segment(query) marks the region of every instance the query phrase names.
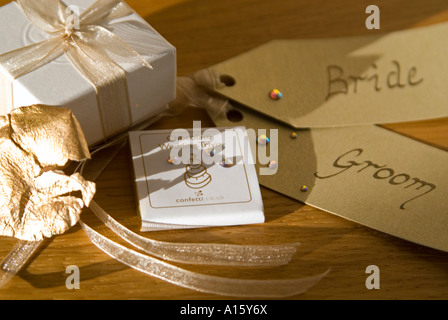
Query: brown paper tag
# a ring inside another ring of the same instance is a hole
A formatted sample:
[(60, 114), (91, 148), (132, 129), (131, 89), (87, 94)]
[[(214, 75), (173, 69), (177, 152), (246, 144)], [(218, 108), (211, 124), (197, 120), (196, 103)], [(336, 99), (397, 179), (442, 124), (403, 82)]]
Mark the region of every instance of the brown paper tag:
[[(229, 85), (216, 91), (220, 94), (278, 120), (297, 128), (326, 127), (365, 124), (379, 124), (435, 118), (448, 116), (448, 91), (446, 87), (448, 79), (448, 22), (432, 26), (380, 35), (327, 39), (299, 40), (277, 40), (212, 67), (231, 81), (226, 81)], [(279, 100), (269, 99), (269, 91), (275, 88), (282, 92), (283, 98)]]
[[(441, 250), (448, 251), (448, 178), (448, 153), (376, 126), (372, 125), (337, 128), (325, 128), (296, 130), (297, 138), (291, 139), (292, 129), (255, 112), (242, 108), (243, 120), (237, 124), (256, 130), (266, 129), (267, 135), (271, 137), (271, 143), (266, 146), (254, 145), (258, 173), (267, 168), (267, 163), (260, 160), (260, 154), (275, 154), (271, 148), (278, 144), (278, 165), (274, 175), (259, 174), (259, 183), (264, 186), (310, 205), (378, 230), (423, 245)], [(216, 121), (218, 126), (228, 126), (236, 124), (224, 118)], [(278, 130), (278, 143), (274, 139), (271, 129)], [(308, 190), (302, 192), (302, 186), (307, 186)]]

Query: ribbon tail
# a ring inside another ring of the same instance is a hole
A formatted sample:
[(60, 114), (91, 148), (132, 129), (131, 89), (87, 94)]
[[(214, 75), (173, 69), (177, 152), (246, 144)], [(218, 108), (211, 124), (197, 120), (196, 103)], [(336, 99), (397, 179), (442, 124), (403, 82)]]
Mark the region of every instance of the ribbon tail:
[(32, 256), (35, 251), (40, 247), (44, 240), (38, 241), (29, 241), (19, 240), (0, 265), (0, 288), (4, 287), (24, 266), (29, 260)]
[(90, 239), (97, 247), (110, 256), (119, 261), (139, 271), (179, 286), (202, 292), (227, 296), (246, 297), (273, 298), (279, 298), (298, 295), (305, 292), (318, 283), (321, 279), (327, 275), (329, 271), (315, 276), (296, 279), (268, 280), (253, 280), (226, 278), (201, 274), (180, 268), (146, 255), (136, 252), (114, 242), (98, 233), (81, 221), (79, 222)]
[(109, 228), (123, 239), (135, 247), (140, 249), (151, 255), (170, 261), (191, 264), (212, 265), (235, 266), (275, 266), (288, 264), (295, 253), (297, 244), (271, 245), (241, 245), (219, 244), (172, 243), (153, 240), (134, 233), (116, 221), (101, 208), (96, 202), (92, 201), (89, 207), (99, 219)]
[(27, 17), (30, 22), (36, 27), (48, 33), (54, 33), (64, 29), (65, 27), (65, 16), (67, 13), (67, 9), (66, 5), (59, 0), (16, 0), (20, 7)]
[(212, 90), (226, 85), (219, 80), (219, 75), (209, 69), (205, 69), (195, 73), (192, 77), (179, 77), (177, 80), (177, 98), (170, 105), (171, 107), (180, 109), (184, 106), (191, 106), (201, 108), (206, 110), (212, 120), (215, 121), (224, 116), (232, 109), (232, 107), (228, 100), (211, 92)]

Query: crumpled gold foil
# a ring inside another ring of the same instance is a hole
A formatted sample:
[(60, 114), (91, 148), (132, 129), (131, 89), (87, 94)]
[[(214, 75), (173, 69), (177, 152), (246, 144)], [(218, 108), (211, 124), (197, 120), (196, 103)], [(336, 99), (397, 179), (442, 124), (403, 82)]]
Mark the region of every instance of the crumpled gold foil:
[(89, 150), (79, 123), (69, 109), (58, 107), (36, 105), (15, 109), (10, 114), (0, 116), (0, 235), (9, 236), (28, 241), (36, 241), (63, 233), (78, 222), (80, 214), (84, 206), (88, 206), (95, 193), (95, 184), (86, 180), (76, 173), (70, 176), (65, 175), (61, 170), (70, 161), (82, 161), (90, 158)]

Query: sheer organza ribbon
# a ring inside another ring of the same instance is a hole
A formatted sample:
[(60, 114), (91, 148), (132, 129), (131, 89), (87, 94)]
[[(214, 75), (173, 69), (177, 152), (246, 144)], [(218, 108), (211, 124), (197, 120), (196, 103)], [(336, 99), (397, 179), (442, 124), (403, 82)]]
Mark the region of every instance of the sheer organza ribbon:
[(175, 111), (179, 113), (186, 107), (189, 106), (199, 108), (206, 110), (211, 119), (215, 121), (221, 117), (225, 117), (228, 112), (233, 109), (233, 108), (227, 99), (212, 92), (216, 89), (226, 86), (224, 82), (221, 81), (221, 76), (217, 71), (206, 68), (196, 72), (191, 76), (177, 77), (177, 95), (176, 100), (169, 104), (171, 112)]
[(127, 84), (125, 71), (113, 60), (122, 56), (126, 61), (152, 68), (148, 62), (135, 50), (106, 28), (112, 20), (130, 15), (133, 11), (127, 4), (118, 0), (99, 0), (83, 12), (79, 18), (79, 25), (73, 23), (74, 16), (60, 0), (17, 0), (17, 2), (31, 23), (48, 35), (48, 39), (41, 42), (29, 45), (0, 55), (0, 64), (9, 74), (14, 79), (23, 76), (51, 62), (60, 56), (65, 54), (74, 66), (91, 82), (95, 89), (99, 111), (102, 123), (102, 128), (105, 138), (115, 134), (132, 123), (132, 117), (130, 109)]
[[(94, 244), (114, 258), (123, 263), (128, 265), (137, 270), (150, 275), (180, 286), (202, 292), (228, 296), (276, 298), (297, 295), (306, 291), (317, 283), (326, 275), (328, 271), (319, 275), (297, 279), (267, 280), (254, 280), (227, 278), (196, 273), (170, 264), (147, 255), (142, 254), (118, 244), (101, 235), (86, 225), (82, 222), (80, 222), (84, 230)], [(251, 255), (246, 255), (249, 250), (245, 250), (248, 246), (241, 246), (246, 254), (241, 255), (241, 248), (234, 247), (235, 254), (244, 260), (250, 261)], [(219, 252), (220, 245), (214, 244), (206, 244), (202, 249), (217, 249)], [(195, 255), (192, 253), (189, 263), (194, 264), (197, 262), (202, 263), (201, 259), (195, 261)], [(200, 257), (204, 253), (211, 250), (200, 251)], [(195, 245), (188, 245), (185, 247), (190, 248)], [(257, 266), (256, 261), (251, 266)], [(233, 257), (227, 253), (226, 257)], [(184, 246), (179, 244), (179, 248)]]

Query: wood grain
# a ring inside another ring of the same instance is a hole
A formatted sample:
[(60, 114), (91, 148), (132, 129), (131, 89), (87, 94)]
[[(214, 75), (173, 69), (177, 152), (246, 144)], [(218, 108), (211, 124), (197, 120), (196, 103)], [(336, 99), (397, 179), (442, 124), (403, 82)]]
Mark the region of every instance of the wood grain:
[[(188, 269), (208, 274), (240, 278), (268, 278), (283, 279), (300, 277), (322, 272), (331, 266), (331, 273), (309, 292), (291, 299), (446, 299), (448, 295), (448, 254), (410, 243), (304, 205), (262, 187), (267, 223), (260, 225), (212, 228), (186, 231), (169, 231), (150, 234), (153, 238), (168, 241), (211, 242), (249, 244), (273, 244), (289, 242), (301, 242), (301, 246), (289, 265), (277, 268), (232, 268), (183, 266)], [(445, 0), (378, 0), (374, 2), (381, 8), (381, 31), (369, 31), (364, 27), (366, 2), (357, 0), (326, 1), (322, 0), (309, 1), (305, 0), (286, 1), (233, 0), (221, 1), (195, 0), (186, 1), (131, 0), (127, 2), (178, 49), (178, 75), (186, 75), (239, 54), (273, 39), (284, 38), (317, 38), (382, 33), (436, 23), (448, 20), (448, 5)], [(25, 269), (0, 291), (0, 299), (216, 299), (229, 298), (195, 292), (140, 273), (110, 258), (91, 243), (78, 225), (65, 234), (48, 240)], [(117, 220), (135, 232), (140, 233), (133, 188), (129, 149), (124, 148), (99, 178), (96, 201)], [(443, 149), (448, 150), (448, 118), (411, 123), (388, 125), (387, 128)], [(189, 109), (182, 116), (160, 120), (151, 129), (191, 127), (193, 120), (202, 120), (205, 127), (213, 124), (202, 110)], [(377, 265), (381, 271), (381, 290), (367, 290), (365, 268), (370, 265)], [(65, 271), (68, 265), (76, 265), (80, 268), (81, 286), (79, 290), (68, 290), (65, 285), (67, 275)], [(115, 239), (90, 211), (83, 212), (83, 219), (98, 231)], [(5, 257), (16, 241), (12, 239), (0, 237), (0, 257)], [(2, 5), (8, 1), (0, 0)]]

